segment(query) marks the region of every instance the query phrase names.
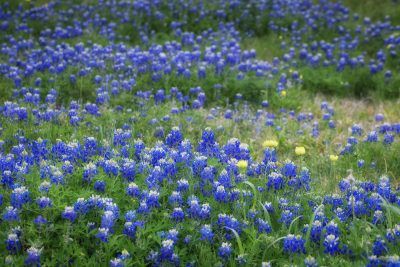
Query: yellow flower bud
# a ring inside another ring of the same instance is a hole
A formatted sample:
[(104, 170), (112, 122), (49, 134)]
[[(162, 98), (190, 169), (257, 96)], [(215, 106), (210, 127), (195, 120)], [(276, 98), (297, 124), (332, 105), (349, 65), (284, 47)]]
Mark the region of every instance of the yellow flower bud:
[(237, 162), (237, 166), (242, 169), (243, 169), (247, 168), (248, 164), (249, 163), (245, 160), (240, 160)]
[(263, 146), (264, 148), (271, 147), (277, 147), (278, 145), (278, 141), (274, 140), (266, 140), (265, 142), (264, 140)]
[(330, 155), (329, 157), (332, 162), (333, 162), (337, 161), (339, 157), (336, 155)]
[(295, 154), (299, 156), (302, 155), (304, 155), (306, 153), (305, 148), (306, 147), (301, 146), (300, 147), (296, 147), (295, 150)]

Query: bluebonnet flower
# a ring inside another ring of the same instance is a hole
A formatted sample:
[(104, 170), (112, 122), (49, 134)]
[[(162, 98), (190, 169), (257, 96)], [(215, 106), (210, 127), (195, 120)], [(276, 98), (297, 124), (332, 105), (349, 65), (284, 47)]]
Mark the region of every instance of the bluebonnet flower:
[(297, 167), (294, 163), (290, 161), (286, 161), (283, 167), (282, 168), (282, 174), (286, 176), (287, 177), (296, 177)]
[(107, 243), (109, 240), (109, 229), (105, 228), (99, 228), (97, 233), (96, 236), (98, 238), (103, 242)]
[(101, 219), (101, 228), (106, 228), (110, 230), (110, 232), (113, 227), (116, 219), (116, 218), (115, 214), (112, 211), (106, 210), (102, 216)]
[(91, 182), (91, 181), (95, 176), (97, 173), (97, 166), (93, 163), (89, 163), (84, 167), (83, 176), (83, 181), (87, 182)]
[(187, 191), (189, 188), (189, 182), (185, 179), (181, 179), (177, 181), (177, 190), (181, 192)]
[(151, 210), (150, 209), (145, 200), (144, 200), (140, 202), (139, 207), (137, 211), (139, 213), (147, 213)]
[(231, 178), (226, 169), (222, 170), (218, 178), (218, 180), (219, 184), (225, 187), (230, 188), (231, 186)]
[(387, 258), (387, 262), (388, 266), (392, 267), (397, 266), (399, 266), (400, 264), (400, 257), (397, 255), (393, 255), (395, 256), (388, 256)]
[(43, 197), (45, 196), (41, 197), (37, 199), (37, 203), (39, 207), (39, 208), (44, 209), (42, 208), (50, 207), (52, 206), (52, 202), (50, 198), (48, 197)]
[(368, 134), (365, 140), (367, 142), (377, 142), (378, 140), (378, 136), (376, 131), (372, 131), (369, 133)]
[(318, 267), (318, 264), (315, 258), (310, 255), (308, 256), (304, 259), (304, 263), (306, 267)]
[(64, 174), (57, 168), (52, 168), (51, 171), (50, 175), (50, 179), (51, 183), (56, 184), (63, 184), (64, 182)]
[(312, 241), (318, 243), (320, 242), (323, 226), (321, 222), (317, 220), (313, 222), (311, 226), (310, 237)]
[(170, 239), (169, 239), (162, 241), (162, 246), (160, 251), (160, 255), (162, 260), (170, 260), (174, 252), (173, 253), (174, 247), (174, 241)]
[(83, 198), (78, 198), (76, 202), (75, 201), (74, 206), (73, 208), (75, 212), (82, 214), (86, 214), (88, 213), (90, 209), (90, 205), (89, 205), (88, 201)]
[(115, 160), (111, 159), (109, 160), (105, 160), (103, 165), (103, 169), (106, 174), (110, 176), (113, 175), (113, 176), (117, 176), (119, 171), (119, 166), (117, 162)]
[(133, 239), (137, 238), (136, 237), (137, 227), (142, 227), (143, 225), (143, 223), (142, 222), (138, 222), (127, 221), (124, 225), (123, 234), (124, 234)]
[(225, 259), (229, 258), (232, 252), (231, 244), (227, 242), (223, 242), (219, 248), (218, 250), (218, 254), (221, 258)]
[(160, 206), (159, 201), (159, 192), (155, 191), (156, 190), (152, 190), (150, 191), (149, 191), (146, 197), (146, 204), (150, 207), (158, 207)]
[(349, 210), (345, 209), (343, 209), (340, 207), (339, 207), (334, 210), (334, 211), (336, 215), (339, 219), (339, 220), (343, 222), (347, 221), (347, 219), (348, 219), (350, 215)]
[(94, 189), (99, 192), (103, 192), (105, 191), (106, 183), (107, 182), (103, 181), (99, 180), (100, 181), (96, 181), (94, 184)]
[(386, 235), (385, 236), (388, 241), (388, 242), (396, 244), (399, 240), (400, 242), (400, 224), (396, 224), (393, 229), (387, 229)]
[(127, 188), (126, 191), (129, 196), (134, 197), (139, 197), (141, 193), (140, 194), (140, 190), (138, 186), (134, 183), (129, 183)]
[(361, 136), (363, 131), (361, 126), (357, 124), (354, 124), (351, 129), (351, 131), (352, 135), (356, 135)]
[(224, 186), (222, 185), (218, 185), (214, 194), (215, 199), (220, 202), (227, 202), (228, 198), (228, 195), (226, 191)]
[(288, 234), (284, 239), (283, 247), (285, 252), (290, 254), (295, 253), (306, 253), (305, 246), (305, 241), (300, 235), (294, 236), (296, 235)]
[(169, 197), (169, 203), (172, 205), (178, 205), (182, 204), (183, 201), (180, 192), (176, 191), (173, 191)]
[(77, 218), (77, 215), (73, 207), (65, 207), (65, 209), (63, 213), (62, 212), (62, 217), (65, 219), (67, 219), (72, 222)]
[(337, 224), (337, 223), (333, 222), (335, 221), (330, 221), (325, 227), (325, 231), (326, 235), (333, 235), (339, 237), (341, 233), (339, 228)]
[(48, 222), (47, 219), (40, 215), (39, 215), (34, 219), (34, 223), (39, 226), (47, 223)]
[(176, 146), (183, 141), (183, 136), (179, 128), (178, 127), (174, 127), (170, 130), (172, 131), (167, 135), (166, 140), (166, 144), (171, 147), (175, 147)]
[(121, 168), (122, 177), (123, 177), (129, 181), (134, 181), (134, 180), (136, 173), (136, 166), (134, 161), (132, 160), (126, 159)]
[(175, 207), (171, 215), (171, 218), (177, 222), (180, 222), (184, 220), (185, 216), (184, 212), (183, 212), (182, 208), (178, 207)]
[(24, 204), (29, 202), (30, 200), (29, 192), (27, 188), (23, 186), (22, 187), (18, 187), (13, 190), (11, 194), (11, 199), (10, 201), (12, 206), (16, 207), (17, 208), (21, 208)]
[(389, 145), (393, 143), (394, 141), (394, 135), (393, 135), (389, 133), (385, 133), (383, 141), (386, 145)]
[(111, 258), (109, 265), (111, 267), (124, 267), (125, 265), (122, 259), (116, 258), (112, 259)]
[(368, 264), (365, 266), (370, 267), (375, 267), (382, 266), (382, 260), (375, 255), (373, 255), (368, 257)]
[(200, 230), (201, 238), (199, 239), (204, 240), (211, 242), (213, 241), (214, 234), (210, 225), (203, 225)]
[(273, 188), (274, 190), (278, 190), (283, 189), (285, 181), (284, 181), (283, 177), (280, 173), (274, 172), (273, 172), (269, 175), (268, 176), (268, 180), (267, 185), (268, 189)]
[(20, 251), (22, 247), (21, 243), (17, 234), (13, 233), (12, 233), (8, 235), (6, 242), (6, 248), (11, 254), (15, 254), (19, 252)]
[(15, 180), (12, 176), (12, 172), (8, 170), (6, 170), (5, 172), (4, 170), (1, 181), (2, 184), (7, 186), (8, 187), (12, 188), (12, 185), (13, 187), (15, 181), (13, 180)]
[(27, 265), (34, 266), (40, 266), (40, 261), (41, 249), (35, 248), (36, 247), (31, 247), (27, 249), (27, 251), (28, 255), (25, 261), (26, 266)]
[(384, 115), (380, 113), (379, 113), (375, 115), (375, 121), (379, 122), (384, 120)]
[(66, 160), (62, 166), (62, 167), (63, 174), (72, 174), (72, 173), (74, 169), (74, 167), (70, 161)]
[(18, 209), (14, 207), (10, 206), (7, 206), (3, 214), (3, 219), (6, 221), (10, 222), (14, 221), (18, 221), (20, 220), (19, 213)]
[(202, 171), (207, 165), (207, 157), (203, 156), (197, 156), (194, 160), (192, 166), (193, 171), (195, 175), (200, 175)]
[(385, 176), (383, 176), (379, 178), (378, 186), (377, 191), (378, 194), (385, 198), (389, 200), (391, 199), (391, 188), (390, 181), (389, 177)]
[(165, 236), (166, 236), (166, 239), (169, 239), (174, 241), (174, 243), (178, 242), (179, 238), (178, 235), (179, 237), (179, 231), (174, 228), (172, 229), (171, 229), (167, 232)]
[(282, 211), (281, 216), (279, 220), (279, 222), (280, 222), (284, 223), (288, 228), (289, 226), (294, 219), (295, 218), (295, 214), (290, 210), (288, 209)]
[(386, 254), (388, 250), (388, 249), (384, 240), (380, 237), (378, 237), (374, 242), (372, 247), (372, 251), (374, 255), (378, 256), (378, 257)]
[(325, 248), (324, 252), (328, 254), (333, 255), (337, 253), (339, 253), (339, 238), (332, 234), (328, 235), (327, 235), (323, 243), (323, 244)]
[(271, 233), (272, 229), (269, 223), (266, 221), (260, 218), (259, 217), (256, 221), (256, 224), (258, 228), (258, 233), (267, 233), (265, 234)]

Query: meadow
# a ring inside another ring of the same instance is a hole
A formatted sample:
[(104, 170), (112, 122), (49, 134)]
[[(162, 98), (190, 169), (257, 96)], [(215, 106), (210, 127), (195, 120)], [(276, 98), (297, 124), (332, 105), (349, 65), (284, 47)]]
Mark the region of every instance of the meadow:
[(32, 1), (0, 1), (0, 266), (322, 266), (400, 266), (400, 1), (314, 0), (142, 0), (126, 1), (106, 0)]

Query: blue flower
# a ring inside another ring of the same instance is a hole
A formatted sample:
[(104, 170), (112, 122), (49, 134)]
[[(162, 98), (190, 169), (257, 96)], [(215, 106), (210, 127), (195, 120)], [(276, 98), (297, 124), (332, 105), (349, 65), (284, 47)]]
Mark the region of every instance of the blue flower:
[(394, 135), (393, 135), (389, 133), (385, 133), (383, 142), (387, 145), (389, 145), (393, 143), (394, 141)]
[(305, 240), (299, 235), (297, 236), (290, 234), (284, 238), (283, 248), (285, 252), (290, 254), (297, 253), (301, 254), (302, 253), (306, 253), (305, 246)]
[(73, 208), (75, 212), (82, 214), (87, 214), (89, 212), (90, 208), (88, 201), (82, 198), (78, 198), (76, 202), (75, 201), (74, 206)]
[(227, 202), (228, 199), (228, 195), (226, 191), (224, 186), (222, 185), (218, 185), (214, 194), (215, 199), (219, 202)]
[(318, 267), (318, 264), (315, 258), (309, 255), (310, 256), (308, 256), (304, 259), (304, 263), (306, 267)]
[(89, 182), (94, 178), (97, 173), (97, 166), (93, 163), (89, 163), (84, 167), (83, 176), (83, 181), (88, 182)]
[(275, 190), (279, 190), (284, 188), (285, 182), (282, 175), (281, 174), (276, 172), (272, 172), (269, 176), (268, 174), (268, 180), (267, 185), (268, 189), (272, 188)]
[(39, 207), (39, 208), (44, 209), (42, 208), (50, 207), (52, 206), (52, 202), (50, 198), (48, 197), (43, 197), (45, 196), (38, 198), (37, 201), (36, 201)]
[(188, 190), (189, 188), (189, 182), (185, 179), (181, 179), (177, 181), (177, 189), (179, 192), (183, 192)]
[(96, 181), (94, 185), (94, 189), (99, 192), (103, 192), (105, 191), (106, 183), (105, 181), (99, 181), (101, 180), (97, 181)]
[(162, 241), (162, 246), (160, 252), (161, 260), (169, 260), (172, 258), (174, 251), (173, 253), (174, 247), (174, 241), (170, 239), (169, 239)]
[(34, 223), (39, 226), (40, 226), (47, 223), (48, 222), (47, 219), (46, 220), (43, 216), (39, 215), (34, 219)]
[(122, 177), (123, 177), (129, 181), (131, 182), (135, 180), (134, 179), (136, 174), (136, 166), (134, 161), (132, 160), (126, 159), (122, 165), (121, 169)]
[(333, 221), (330, 221), (325, 227), (326, 236), (327, 235), (333, 235), (337, 237), (339, 237), (341, 233), (339, 228), (337, 224)]
[(8, 235), (6, 242), (6, 248), (11, 254), (15, 254), (19, 252), (20, 251), (22, 247), (21, 243), (17, 234), (13, 233), (12, 233)]
[(27, 249), (27, 251), (28, 255), (25, 261), (25, 264), (31, 266), (40, 266), (40, 261), (41, 249), (38, 249), (34, 247), (31, 247)]
[(137, 230), (137, 227), (142, 227), (143, 225), (143, 223), (142, 222), (138, 222), (127, 221), (124, 225), (123, 234), (124, 234), (133, 239), (135, 239)]
[(109, 239), (109, 229), (105, 228), (99, 228), (97, 233), (96, 236), (98, 238), (103, 242), (107, 243)]
[(21, 208), (24, 204), (29, 202), (30, 200), (29, 192), (27, 188), (23, 186), (22, 187), (18, 187), (13, 190), (11, 194), (11, 205), (17, 208)]
[(122, 259), (116, 258), (112, 259), (111, 258), (109, 265), (111, 267), (124, 267), (125, 265)]
[(339, 245), (339, 238), (332, 234), (328, 234), (330, 235), (327, 235), (323, 243), (323, 244), (325, 248), (324, 253), (326, 253), (332, 255), (333, 255), (340, 252)]
[(228, 259), (230, 256), (232, 252), (231, 244), (227, 242), (223, 242), (219, 248), (218, 250), (218, 254), (221, 258), (225, 259)]
[(159, 201), (159, 192), (155, 191), (156, 190), (152, 190), (150, 191), (149, 191), (146, 197), (146, 204), (150, 207), (158, 207), (160, 206)]
[(384, 255), (388, 252), (388, 249), (384, 240), (380, 237), (378, 237), (374, 242), (372, 247), (372, 251), (374, 255), (379, 256), (377, 257)]
[(113, 212), (114, 211), (106, 210), (102, 216), (101, 219), (101, 228), (106, 228), (110, 230), (110, 232), (113, 227), (116, 219), (117, 219)]
[(294, 163), (290, 161), (286, 161), (283, 167), (282, 168), (282, 174), (286, 176), (287, 177), (296, 177), (297, 167)]
[(139, 187), (134, 183), (129, 183), (127, 188), (126, 191), (127, 194), (132, 197), (139, 197), (141, 194)]
[(210, 225), (203, 225), (200, 230), (201, 238), (199, 239), (204, 240), (211, 242), (213, 241), (214, 234)]
[(20, 220), (19, 213), (18, 209), (14, 207), (10, 206), (8, 206), (3, 214), (3, 219), (6, 221), (10, 222), (14, 221), (18, 221)]
[(73, 207), (65, 207), (65, 209), (63, 213), (62, 212), (62, 217), (65, 219), (67, 219), (72, 222), (77, 218), (77, 215)]
[(166, 144), (171, 147), (175, 147), (176, 146), (183, 141), (183, 136), (179, 128), (178, 127), (174, 127), (170, 130), (172, 131), (167, 135), (166, 140)]
[(184, 212), (183, 212), (182, 208), (178, 207), (175, 207), (171, 215), (171, 218), (177, 222), (180, 222), (184, 220), (185, 216)]
[(260, 218), (259, 217), (256, 221), (256, 224), (258, 228), (258, 233), (265, 233), (267, 234), (272, 232), (272, 229), (269, 223)]
[(173, 191), (169, 197), (169, 203), (172, 205), (178, 205), (182, 204), (183, 201), (180, 192), (176, 191)]

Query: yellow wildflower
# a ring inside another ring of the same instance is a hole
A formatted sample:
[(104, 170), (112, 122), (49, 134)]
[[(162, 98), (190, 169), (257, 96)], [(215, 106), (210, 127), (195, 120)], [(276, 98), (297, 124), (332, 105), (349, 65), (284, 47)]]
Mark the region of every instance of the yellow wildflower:
[(268, 140), (264, 141), (263, 146), (264, 148), (269, 147), (277, 147), (278, 145), (278, 141), (274, 140), (270, 139), (272, 140)]
[(337, 161), (339, 157), (336, 155), (330, 155), (329, 157), (332, 162), (333, 162)]
[(299, 156), (302, 155), (304, 155), (306, 153), (305, 148), (306, 147), (300, 146), (298, 147), (296, 147), (295, 150), (295, 154)]
[(242, 169), (243, 169), (247, 168), (248, 164), (249, 163), (245, 160), (240, 160), (237, 162), (237, 166)]

